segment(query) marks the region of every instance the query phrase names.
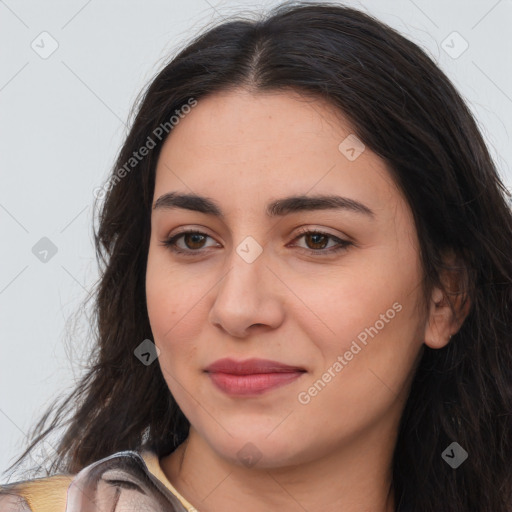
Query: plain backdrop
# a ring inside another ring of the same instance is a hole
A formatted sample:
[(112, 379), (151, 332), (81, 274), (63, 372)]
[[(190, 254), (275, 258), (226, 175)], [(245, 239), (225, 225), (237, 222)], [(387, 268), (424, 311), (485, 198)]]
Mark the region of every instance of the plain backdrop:
[[(69, 391), (83, 371), (88, 326), (83, 318), (77, 325), (70, 342), (65, 328), (98, 275), (92, 240), (93, 191), (105, 181), (127, 130), (128, 113), (138, 93), (170, 55), (211, 22), (242, 10), (261, 10), (280, 2), (200, 0), (106, 0), (28, 1), (0, 0), (0, 224), (1, 228), (0, 311), (1, 360), (0, 377), (0, 472), (5, 470), (24, 445), (29, 428), (57, 395)], [(427, 50), (458, 88), (475, 115), (506, 185), (512, 186), (510, 133), (512, 129), (512, 0), (365, 0), (343, 2), (368, 12), (392, 26)]]

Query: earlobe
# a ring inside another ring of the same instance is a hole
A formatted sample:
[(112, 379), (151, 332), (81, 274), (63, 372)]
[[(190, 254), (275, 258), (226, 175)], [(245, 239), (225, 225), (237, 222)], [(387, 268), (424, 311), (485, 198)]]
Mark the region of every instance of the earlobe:
[[(462, 285), (464, 273), (459, 271), (464, 268), (458, 265), (457, 270), (447, 271), (448, 275), (443, 276), (447, 280), (448, 291), (444, 292), (440, 287), (435, 287), (432, 291), (425, 330), (424, 343), (431, 348), (438, 349), (445, 347), (450, 341), (453, 335), (457, 333), (460, 329), (469, 312), (470, 306), (470, 302)], [(451, 300), (447, 299), (446, 292), (450, 295)], [(453, 258), (451, 262), (453, 264)]]
[(436, 349), (440, 349), (447, 345), (452, 335), (456, 332), (453, 324), (454, 316), (449, 304), (440, 288), (435, 288), (432, 294), (425, 331), (424, 343), (431, 348)]

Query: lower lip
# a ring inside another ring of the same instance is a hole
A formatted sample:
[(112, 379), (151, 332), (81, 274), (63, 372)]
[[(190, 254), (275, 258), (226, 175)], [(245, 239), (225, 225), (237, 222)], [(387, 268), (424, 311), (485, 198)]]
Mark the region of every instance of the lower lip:
[(250, 395), (258, 395), (289, 383), (300, 377), (305, 372), (284, 372), (280, 373), (255, 374), (245, 375), (238, 375), (223, 373), (208, 373), (214, 384), (222, 391), (230, 395), (239, 395), (243, 396)]

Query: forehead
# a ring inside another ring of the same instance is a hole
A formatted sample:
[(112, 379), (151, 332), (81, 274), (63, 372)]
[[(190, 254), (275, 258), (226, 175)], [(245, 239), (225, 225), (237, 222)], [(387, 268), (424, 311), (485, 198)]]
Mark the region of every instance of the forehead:
[[(251, 92), (244, 89), (219, 92), (198, 100), (198, 104), (173, 127), (161, 151), (156, 170), (155, 197), (170, 190), (203, 193), (215, 189), (229, 200), (252, 191), (252, 196), (272, 193), (285, 188), (289, 193), (304, 194), (310, 192), (326, 193), (334, 190), (382, 203), (400, 199), (400, 194), (384, 161), (359, 142), (350, 125), (339, 110), (320, 98), (305, 96), (294, 91), (266, 92)], [(352, 153), (345, 152), (353, 147)]]

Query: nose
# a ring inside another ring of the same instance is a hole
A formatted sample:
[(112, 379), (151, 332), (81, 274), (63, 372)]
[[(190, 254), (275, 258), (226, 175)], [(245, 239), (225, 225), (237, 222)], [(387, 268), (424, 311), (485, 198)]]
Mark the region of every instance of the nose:
[(209, 313), (209, 320), (211, 324), (224, 331), (233, 337), (244, 338), (258, 330), (270, 330), (279, 327), (284, 319), (284, 302), (281, 294), (285, 293), (283, 285), (275, 276), (275, 270), (269, 268), (267, 259), (264, 251), (255, 261), (248, 263), (237, 252), (233, 251), (228, 270), (217, 286), (213, 305)]

